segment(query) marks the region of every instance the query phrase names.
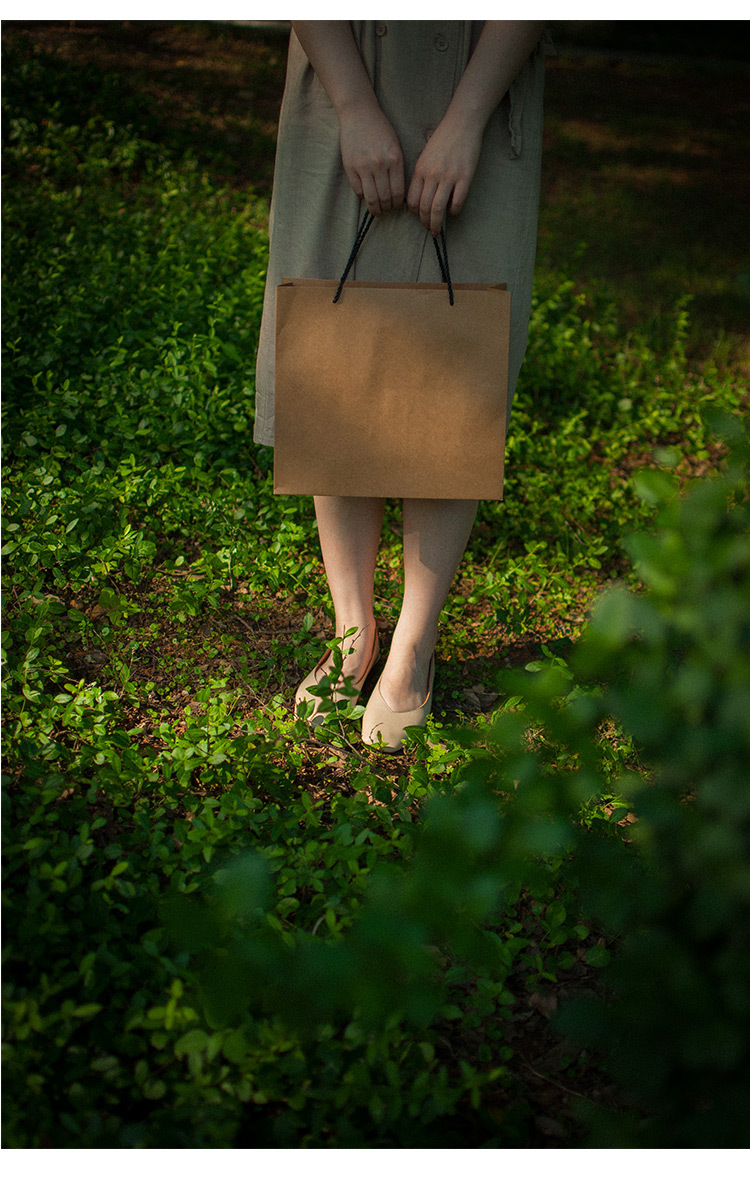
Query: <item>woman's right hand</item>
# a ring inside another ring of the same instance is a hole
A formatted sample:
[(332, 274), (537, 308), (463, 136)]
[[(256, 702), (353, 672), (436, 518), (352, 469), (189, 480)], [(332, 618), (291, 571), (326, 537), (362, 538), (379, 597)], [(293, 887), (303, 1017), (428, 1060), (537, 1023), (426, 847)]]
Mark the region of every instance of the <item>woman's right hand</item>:
[(388, 119), (376, 104), (370, 104), (365, 109), (359, 108), (339, 115), (341, 134), (341, 152), (343, 166), (354, 193), (366, 203), (368, 211), (376, 216), (403, 207), (405, 186), (403, 153), (397, 136)]
[(370, 213), (377, 215), (403, 207), (405, 191), (403, 154), (397, 135), (379, 104), (355, 42), (350, 21), (293, 21), (294, 32), (332, 104), (339, 120), (342, 163), (351, 187), (360, 200), (364, 200)]

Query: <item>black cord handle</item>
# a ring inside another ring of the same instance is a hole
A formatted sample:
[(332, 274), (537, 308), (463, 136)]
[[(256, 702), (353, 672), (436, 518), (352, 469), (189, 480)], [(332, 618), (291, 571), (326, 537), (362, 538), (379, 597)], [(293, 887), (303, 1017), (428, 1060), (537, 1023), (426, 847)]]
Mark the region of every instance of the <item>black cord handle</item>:
[(374, 220), (374, 214), (366, 213), (356, 235), (355, 240), (335, 295), (333, 299), (333, 303), (337, 302), (341, 294), (344, 283), (355, 260), (359, 249), (364, 239)]
[(440, 246), (437, 237), (433, 237), (434, 244), (443, 282), (447, 284), (449, 295), (449, 300), (450, 306), (454, 306), (454, 299), (453, 288), (450, 274), (445, 233), (445, 229), (441, 225), (440, 238)]
[[(339, 299), (346, 279), (353, 265), (361, 245), (374, 220), (374, 214), (366, 213), (358, 229), (353, 246), (333, 300), (334, 305)], [(445, 233), (444, 227), (440, 228), (440, 243), (437, 237), (433, 236), (433, 240), (441, 275), (442, 281), (447, 284), (450, 306), (454, 306), (454, 296), (448, 261)]]

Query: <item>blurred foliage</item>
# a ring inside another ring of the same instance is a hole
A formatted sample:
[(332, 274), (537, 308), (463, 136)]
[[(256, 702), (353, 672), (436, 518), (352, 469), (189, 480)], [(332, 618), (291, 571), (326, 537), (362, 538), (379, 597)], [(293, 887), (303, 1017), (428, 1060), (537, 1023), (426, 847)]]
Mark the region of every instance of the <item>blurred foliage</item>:
[(608, 974), (611, 999), (570, 1004), (564, 1026), (588, 1044), (607, 1048), (613, 1075), (643, 1103), (646, 1120), (594, 1121), (600, 1141), (655, 1147), (748, 1147), (750, 1136), (744, 1115), (750, 1103), (750, 798), (748, 783), (750, 744), (750, 523), (747, 426), (739, 418), (715, 421), (732, 448), (724, 474), (694, 483), (686, 496), (678, 496), (675, 483), (658, 472), (640, 477), (641, 495), (661, 505), (655, 531), (634, 536), (627, 545), (648, 592), (644, 597), (614, 589), (599, 601), (573, 664), (577, 672), (606, 684), (601, 708), (612, 712), (637, 743), (651, 774), (621, 787), (632, 797), (639, 820), (633, 831), (637, 871), (620, 857), (603, 857), (595, 847), (584, 848), (580, 871), (585, 905), (597, 923), (625, 934)]
[[(559, 1026), (583, 1048), (565, 1050), (565, 1084), (585, 1090), (587, 1061), (606, 1062), (621, 1097), (567, 1119), (562, 1136), (609, 1146), (745, 1146), (748, 1045), (748, 611), (747, 444), (736, 416), (746, 393), (733, 373), (686, 361), (687, 307), (678, 300), (667, 344), (620, 333), (615, 312), (559, 275), (543, 277), (533, 307), (530, 348), (509, 439), (508, 503), (483, 506), (463, 575), (446, 608), (453, 638), (443, 640), (444, 702), (455, 689), (452, 657), (547, 621), (543, 654), (522, 675), (491, 666), (496, 705), (474, 722), (439, 709), (396, 768), (353, 747), (357, 709), (334, 716), (313, 739), (292, 715), (280, 668), (298, 669), (319, 653), (315, 621), (331, 609), (320, 583), (310, 505), (271, 494), (268, 452), (251, 459), (252, 373), (266, 262), (266, 205), (215, 185), (191, 156), (174, 155), (135, 126), (88, 109), (75, 121), (75, 96), (52, 60), (20, 51), (5, 61), (4, 420), (4, 1142), (7, 1147), (528, 1147), (539, 1131), (515, 1044), (530, 1008), (562, 1000)], [(560, 643), (554, 630), (585, 594), (614, 580), (580, 641)], [(398, 537), (385, 543), (377, 593), (387, 600)]]

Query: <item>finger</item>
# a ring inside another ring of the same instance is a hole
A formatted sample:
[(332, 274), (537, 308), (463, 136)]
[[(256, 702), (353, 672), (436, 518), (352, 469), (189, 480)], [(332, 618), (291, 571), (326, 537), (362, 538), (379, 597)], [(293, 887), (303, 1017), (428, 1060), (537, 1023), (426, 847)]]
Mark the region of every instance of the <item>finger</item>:
[(375, 173), (374, 180), (380, 206), (382, 212), (387, 212), (391, 210), (392, 206), (392, 196), (389, 172), (384, 173)]
[(404, 200), (405, 181), (404, 174), (403, 160), (400, 160), (398, 164), (391, 168), (389, 172), (390, 190), (394, 209), (399, 209), (403, 206)]
[(349, 169), (346, 169), (346, 174), (352, 189), (356, 196), (361, 200), (363, 200), (364, 192), (361, 180), (359, 174)]
[(450, 205), (450, 213), (454, 215), (458, 214), (463, 207), (467, 196), (469, 186), (465, 180), (459, 180), (456, 184)]
[(419, 213), (420, 219), (424, 227), (429, 230), (431, 229), (431, 219), (433, 202), (437, 191), (437, 183), (428, 181), (423, 188), (419, 204)]
[(368, 212), (375, 216), (379, 215), (382, 211), (379, 197), (374, 179), (371, 174), (367, 174), (361, 177), (363, 193), (363, 198), (367, 206)]
[(445, 214), (450, 198), (452, 189), (449, 185), (445, 184), (438, 187), (430, 211), (430, 220), (429, 229), (434, 236), (438, 235), (444, 222)]
[(407, 195), (407, 206), (412, 214), (419, 215), (421, 197), (424, 181), (415, 174), (411, 181)]

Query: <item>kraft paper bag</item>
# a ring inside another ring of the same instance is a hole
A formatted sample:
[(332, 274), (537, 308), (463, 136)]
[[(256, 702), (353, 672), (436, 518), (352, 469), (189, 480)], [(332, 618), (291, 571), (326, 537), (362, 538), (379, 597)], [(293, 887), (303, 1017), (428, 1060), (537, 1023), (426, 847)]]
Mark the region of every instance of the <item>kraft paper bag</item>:
[(453, 307), (444, 284), (351, 281), (344, 285), (337, 303), (333, 302), (336, 280), (284, 280), (276, 290), (276, 409), (274, 491), (282, 494), (502, 500), (506, 419), (510, 294), (504, 285), (453, 284)]

